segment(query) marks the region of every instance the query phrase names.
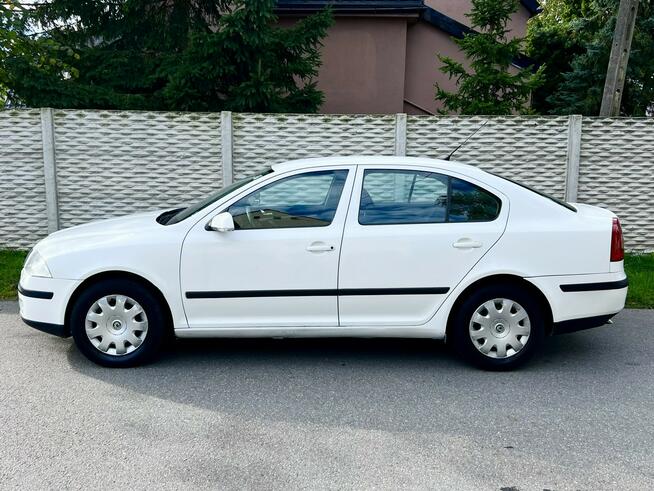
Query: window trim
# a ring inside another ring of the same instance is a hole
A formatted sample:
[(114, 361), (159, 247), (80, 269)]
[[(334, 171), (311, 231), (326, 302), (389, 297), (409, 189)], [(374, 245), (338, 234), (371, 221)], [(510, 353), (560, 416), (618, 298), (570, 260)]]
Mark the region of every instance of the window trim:
[[(336, 168), (330, 168), (322, 169), (318, 168), (300, 169), (304, 172), (291, 173), (288, 175), (282, 174), (279, 179), (272, 180), (271, 182), (265, 182), (260, 186), (252, 190), (248, 193), (238, 197), (224, 207), (220, 213), (224, 212), (228, 212), (231, 207), (240, 201), (255, 193), (259, 192), (268, 186), (278, 183), (286, 179), (312, 174), (345, 172), (342, 189), (332, 218), (329, 223), (322, 225), (303, 226), (281, 227), (242, 228), (235, 228), (233, 232), (246, 231), (295, 230), (300, 229), (325, 228), (333, 225), (335, 219), (341, 205), (342, 199), (346, 189), (346, 185), (352, 169), (347, 167), (338, 167)], [(323, 202), (325, 204), (331, 193), (336, 179), (332, 179), (332, 182)]]
[[(360, 183), (358, 204), (356, 212), (357, 222), (360, 226), (385, 226), (408, 225), (432, 225), (455, 224), (480, 223), (491, 223), (496, 221), (500, 218), (504, 204), (503, 199), (496, 194), (481, 186), (469, 180), (464, 176), (460, 177), (432, 169), (405, 168), (405, 169), (393, 167), (394, 168), (366, 167), (363, 171)], [(412, 172), (416, 174), (420, 173), (437, 174), (447, 179), (447, 203), (445, 211), (445, 220), (437, 222), (414, 222), (374, 223), (361, 223), (361, 201), (363, 193), (366, 174), (371, 171), (374, 172), (401, 172), (405, 173)], [(497, 212), (495, 216), (492, 220), (479, 220), (449, 221), (452, 190), (452, 179), (457, 179), (466, 183), (484, 192), (494, 198), (498, 204)]]

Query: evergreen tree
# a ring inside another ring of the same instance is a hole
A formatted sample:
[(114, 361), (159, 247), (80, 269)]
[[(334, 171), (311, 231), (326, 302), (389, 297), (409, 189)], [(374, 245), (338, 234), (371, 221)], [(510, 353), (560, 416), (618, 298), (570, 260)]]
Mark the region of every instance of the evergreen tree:
[(532, 92), (531, 107), (535, 112), (545, 114), (552, 112), (553, 107), (548, 99), (564, 80), (563, 74), (571, 70), (571, 63), (574, 58), (584, 52), (580, 38), (580, 34), (574, 25), (576, 20), (585, 16), (588, 10), (587, 0), (548, 0), (541, 4), (542, 10), (539, 14), (529, 20), (526, 41), (527, 56), (542, 68), (542, 77), (543, 83)]
[[(546, 64), (544, 70), (546, 81), (541, 90), (535, 93), (535, 107), (548, 114), (579, 114), (595, 116), (599, 113), (617, 13), (619, 0), (548, 0), (545, 4), (544, 16), (533, 19), (529, 27), (529, 54), (536, 62)], [(621, 105), (621, 115), (645, 116), (654, 99), (654, 9), (650, 2), (640, 1)]]
[(458, 92), (447, 92), (437, 84), (436, 99), (443, 101), (446, 110), (462, 114), (504, 115), (519, 112), (526, 112), (530, 94), (540, 84), (540, 72), (534, 73), (528, 69), (515, 69), (510, 66), (520, 56), (523, 40), (519, 38), (508, 39), (507, 24), (518, 7), (517, 0), (472, 0), (472, 8), (470, 13), (466, 14), (471, 20), (472, 33), (465, 34), (463, 38), (454, 40), (467, 58), (471, 71), (466, 70), (464, 64), (445, 56), (437, 56), (443, 64), (441, 71), (457, 82)]
[(13, 28), (0, 32), (0, 85), (4, 86), (9, 104), (68, 108), (99, 108), (110, 109), (276, 111), (315, 112), (324, 99), (314, 80), (319, 66), (321, 41), (332, 21), (330, 11), (324, 11), (304, 19), (287, 28), (277, 26), (273, 0), (55, 0), (23, 6), (17, 0), (10, 0), (15, 8), (5, 8), (5, 22)]

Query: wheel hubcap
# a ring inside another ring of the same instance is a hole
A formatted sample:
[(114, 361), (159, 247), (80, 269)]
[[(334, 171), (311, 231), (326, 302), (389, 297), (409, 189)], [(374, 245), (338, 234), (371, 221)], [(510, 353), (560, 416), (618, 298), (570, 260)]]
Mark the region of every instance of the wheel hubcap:
[(497, 298), (486, 302), (476, 309), (469, 324), (469, 334), (474, 346), (484, 355), (493, 358), (507, 358), (515, 355), (525, 347), (530, 335), (530, 321), (527, 311), (518, 303), (512, 300), (503, 298)]
[(122, 295), (108, 295), (97, 300), (91, 307), (86, 315), (85, 328), (87, 336), (94, 347), (103, 353), (114, 356), (121, 356), (133, 352), (143, 343), (148, 331), (148, 321), (144, 309), (132, 298)]

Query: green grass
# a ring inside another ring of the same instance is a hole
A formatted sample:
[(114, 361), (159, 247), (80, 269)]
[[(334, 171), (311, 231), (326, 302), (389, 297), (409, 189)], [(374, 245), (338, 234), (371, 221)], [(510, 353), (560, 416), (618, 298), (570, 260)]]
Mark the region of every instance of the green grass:
[[(625, 269), (629, 278), (629, 286), (627, 302), (627, 308), (654, 308), (654, 253), (649, 254), (627, 254), (625, 260)], [(0, 249), (0, 299), (15, 299), (17, 286), (21, 269), (27, 252), (15, 250)]]
[(21, 270), (27, 253), (24, 251), (0, 249), (0, 299), (15, 299), (17, 286), (19, 279)]
[(625, 258), (625, 268), (629, 281), (629, 285), (627, 301), (627, 307), (632, 308), (654, 308), (654, 253), (648, 254), (627, 254)]

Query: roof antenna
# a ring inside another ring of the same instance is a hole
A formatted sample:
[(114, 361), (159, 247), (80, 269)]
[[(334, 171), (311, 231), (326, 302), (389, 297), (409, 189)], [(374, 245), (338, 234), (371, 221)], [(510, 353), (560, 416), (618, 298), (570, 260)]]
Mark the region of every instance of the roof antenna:
[(481, 126), (472, 133), (461, 143), (443, 160), (448, 161), (450, 161), (451, 157), (464, 145), (475, 135), (487, 124), (489, 120), (486, 120)]

